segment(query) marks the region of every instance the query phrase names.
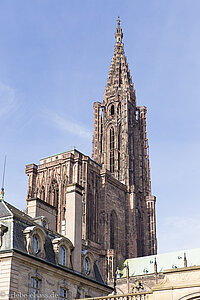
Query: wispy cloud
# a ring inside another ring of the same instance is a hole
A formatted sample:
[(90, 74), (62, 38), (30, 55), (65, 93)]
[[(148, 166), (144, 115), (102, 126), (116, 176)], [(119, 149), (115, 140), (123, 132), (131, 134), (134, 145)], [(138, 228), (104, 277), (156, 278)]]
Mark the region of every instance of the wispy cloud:
[(15, 106), (15, 92), (13, 88), (9, 86), (4, 84), (5, 83), (0, 82), (0, 117), (1, 117), (9, 113)]
[(82, 138), (90, 140), (92, 135), (92, 134), (88, 128), (81, 124), (76, 121), (73, 121), (69, 119), (66, 119), (61, 116), (57, 113), (49, 111), (45, 111), (45, 115), (50, 119), (52, 124), (58, 129), (61, 131), (64, 131), (73, 134)]

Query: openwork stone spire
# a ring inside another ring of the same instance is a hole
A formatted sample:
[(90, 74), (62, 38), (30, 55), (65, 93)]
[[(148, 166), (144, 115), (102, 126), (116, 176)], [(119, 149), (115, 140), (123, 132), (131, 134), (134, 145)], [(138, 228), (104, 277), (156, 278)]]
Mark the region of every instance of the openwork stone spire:
[(122, 29), (120, 25), (120, 20), (118, 16), (118, 24), (116, 29), (115, 36), (116, 42), (114, 48), (114, 53), (111, 62), (109, 74), (106, 87), (105, 90), (105, 94), (104, 101), (108, 100), (108, 99), (111, 95), (114, 96), (116, 95), (118, 90), (120, 89), (124, 91), (128, 91), (129, 93), (129, 97), (127, 98), (134, 98), (134, 87), (132, 82), (132, 78), (130, 74), (130, 72), (124, 50), (124, 44), (122, 43), (123, 35)]
[[(99, 102), (94, 102), (94, 124), (93, 147), (93, 153), (92, 158), (101, 166), (102, 170), (110, 180), (116, 180), (116, 186), (123, 184), (126, 188), (127, 193), (126, 197), (127, 234), (126, 257), (142, 256), (156, 253), (157, 249), (156, 235), (155, 206), (156, 199), (151, 193), (150, 167), (149, 162), (147, 131), (147, 110), (145, 106), (137, 106), (135, 92), (126, 57), (124, 52), (123, 35), (122, 29), (120, 25), (120, 19), (118, 18), (115, 34), (115, 39), (114, 53), (111, 62), (109, 74), (105, 90), (103, 103)], [(114, 248), (118, 253), (116, 231), (117, 233), (117, 220), (121, 220), (123, 210), (122, 206), (116, 215), (111, 211), (117, 206), (116, 202), (123, 204), (122, 197), (120, 194), (114, 196), (114, 189), (107, 194), (106, 210), (110, 207), (109, 233), (108, 244), (110, 247), (109, 258)], [(116, 197), (113, 203), (110, 199)], [(105, 189), (107, 193), (107, 187), (105, 182)], [(108, 265), (109, 270), (113, 268)]]
[(115, 39), (116, 37), (116, 42), (121, 43), (122, 41), (123, 35), (122, 30), (120, 26), (120, 19), (118, 15), (118, 27), (116, 28)]

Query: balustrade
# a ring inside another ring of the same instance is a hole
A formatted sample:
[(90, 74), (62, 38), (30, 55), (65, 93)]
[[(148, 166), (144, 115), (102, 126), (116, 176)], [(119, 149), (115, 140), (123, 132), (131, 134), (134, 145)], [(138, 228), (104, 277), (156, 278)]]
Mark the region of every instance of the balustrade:
[(83, 299), (78, 299), (81, 300), (147, 300), (149, 299), (148, 295), (152, 293), (150, 292), (146, 292), (144, 293), (140, 293), (128, 294), (116, 295), (112, 295), (99, 297)]

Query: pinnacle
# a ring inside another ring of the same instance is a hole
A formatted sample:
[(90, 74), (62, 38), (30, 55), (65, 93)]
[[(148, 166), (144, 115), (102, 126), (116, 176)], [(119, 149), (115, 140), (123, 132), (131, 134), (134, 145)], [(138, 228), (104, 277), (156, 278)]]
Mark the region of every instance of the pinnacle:
[(117, 29), (116, 27), (116, 31), (115, 35), (116, 41), (117, 43), (121, 43), (122, 42), (123, 34), (122, 30), (120, 26), (120, 18), (118, 15), (118, 21), (117, 19), (118, 25)]
[(117, 19), (118, 23), (118, 27), (120, 27), (120, 17), (118, 15), (118, 21)]

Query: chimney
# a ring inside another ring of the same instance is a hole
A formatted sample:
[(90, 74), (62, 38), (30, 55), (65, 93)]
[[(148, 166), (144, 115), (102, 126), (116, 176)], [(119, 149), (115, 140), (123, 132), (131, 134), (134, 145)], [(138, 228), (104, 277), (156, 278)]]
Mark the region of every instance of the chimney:
[(48, 229), (55, 231), (56, 231), (56, 223), (57, 209), (53, 206), (43, 201), (38, 198), (29, 198), (31, 199), (27, 199), (26, 206), (26, 213), (31, 217), (37, 222), (39, 222), (38, 220), (43, 217), (46, 218), (46, 221), (48, 225)]
[(71, 184), (67, 186), (66, 199), (66, 210), (65, 214), (66, 224), (66, 236), (72, 243), (75, 248), (74, 247), (73, 256), (74, 256), (73, 263), (73, 267), (75, 271), (81, 272), (81, 263), (82, 241), (82, 191), (83, 187), (76, 183), (75, 184)]

